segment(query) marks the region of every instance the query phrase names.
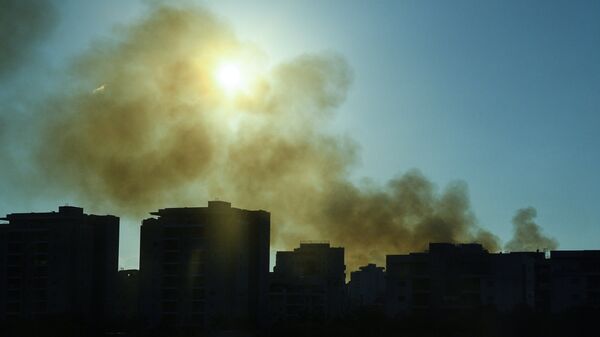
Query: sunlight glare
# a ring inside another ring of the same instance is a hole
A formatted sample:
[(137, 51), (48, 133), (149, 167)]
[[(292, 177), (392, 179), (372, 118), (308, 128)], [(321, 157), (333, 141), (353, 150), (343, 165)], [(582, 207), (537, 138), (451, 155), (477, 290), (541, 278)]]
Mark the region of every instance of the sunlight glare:
[(219, 84), (223, 89), (229, 93), (234, 93), (242, 89), (243, 85), (243, 76), (240, 68), (237, 64), (227, 63), (229, 64), (224, 64), (218, 67), (216, 74), (216, 79)]

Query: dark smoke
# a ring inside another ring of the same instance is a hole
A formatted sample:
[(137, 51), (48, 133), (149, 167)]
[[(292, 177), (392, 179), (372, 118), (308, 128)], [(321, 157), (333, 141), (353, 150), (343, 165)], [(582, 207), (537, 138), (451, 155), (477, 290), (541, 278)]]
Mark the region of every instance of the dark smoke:
[(0, 79), (11, 74), (29, 61), (32, 54), (35, 50), (37, 43), (49, 34), (57, 21), (56, 11), (50, 1), (40, 0), (0, 0)]
[(558, 248), (558, 242), (554, 239), (546, 236), (542, 234), (541, 229), (538, 224), (533, 221), (537, 215), (536, 209), (532, 207), (521, 209), (518, 210), (512, 221), (513, 222), (514, 230), (513, 238), (506, 244), (505, 249), (509, 251), (525, 251), (546, 250), (552, 250)]
[[(214, 197), (232, 201), (236, 207), (268, 209), (273, 215), (273, 243), (276, 248), (289, 248), (306, 239), (326, 239), (346, 247), (349, 269), (370, 261), (382, 262), (386, 253), (399, 253), (424, 249), (430, 241), (461, 242), (481, 242), (491, 251), (499, 250), (498, 238), (479, 227), (470, 207), (466, 184), (459, 182), (451, 184), (441, 192), (418, 171), (412, 171), (389, 181), (386, 186), (356, 185), (348, 177), (358, 158), (353, 140), (326, 133), (325, 126), (335, 110), (344, 100), (352, 81), (352, 73), (344, 58), (334, 54), (304, 55), (285, 63), (271, 67), (264, 66), (264, 54), (254, 46), (238, 40), (228, 26), (203, 9), (157, 6), (138, 22), (95, 44), (72, 67), (72, 76), (63, 93), (42, 104), (44, 120), (41, 126), (42, 137), (36, 158), (42, 173), (60, 189), (68, 188), (92, 205), (109, 208), (119, 213), (139, 216), (159, 207), (203, 204)], [(222, 59), (247, 59), (259, 69), (250, 90), (229, 98), (215, 83), (214, 73)]]

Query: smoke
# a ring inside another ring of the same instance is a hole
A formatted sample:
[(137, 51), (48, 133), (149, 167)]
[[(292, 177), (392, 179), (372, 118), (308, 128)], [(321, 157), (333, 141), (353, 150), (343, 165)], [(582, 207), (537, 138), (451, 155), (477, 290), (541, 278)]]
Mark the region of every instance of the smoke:
[(555, 239), (544, 236), (541, 232), (541, 227), (533, 221), (537, 215), (536, 209), (532, 207), (522, 209), (519, 209), (513, 218), (514, 233), (512, 239), (505, 245), (505, 249), (511, 251), (532, 251), (539, 250), (552, 250), (558, 248), (558, 243)]
[[(479, 227), (471, 209), (466, 185), (461, 182), (452, 183), (441, 191), (418, 171), (412, 171), (392, 179), (383, 187), (367, 182), (356, 184), (348, 176), (357, 161), (357, 148), (352, 139), (330, 134), (324, 129), (336, 109), (344, 100), (352, 82), (352, 72), (342, 56), (329, 53), (305, 55), (278, 65), (269, 65), (264, 52), (254, 45), (240, 41), (226, 23), (203, 9), (155, 6), (140, 20), (115, 32), (114, 36), (98, 41), (74, 63), (63, 93), (40, 104), (43, 121), (40, 126), (41, 141), (35, 156), (41, 173), (58, 188), (73, 191), (89, 204), (124, 214), (141, 216), (154, 209), (171, 206), (202, 205), (208, 199), (218, 198), (231, 201), (237, 207), (272, 211), (272, 244), (278, 249), (294, 247), (299, 240), (324, 239), (346, 247), (349, 269), (373, 260), (381, 264), (385, 255), (425, 249), (430, 241), (459, 242), (481, 242), (491, 251), (499, 250), (498, 238)], [(229, 59), (242, 64), (253, 79), (235, 95), (227, 94), (215, 81), (215, 69)]]
[(0, 0), (0, 79), (11, 74), (29, 61), (33, 53), (38, 42), (48, 35), (56, 22), (56, 14), (53, 6), (50, 1), (36, 0)]

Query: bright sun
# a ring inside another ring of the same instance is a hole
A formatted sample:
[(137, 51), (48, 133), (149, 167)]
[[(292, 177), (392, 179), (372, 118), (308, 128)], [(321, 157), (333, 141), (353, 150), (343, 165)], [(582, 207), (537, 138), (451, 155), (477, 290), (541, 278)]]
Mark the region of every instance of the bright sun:
[(230, 93), (234, 93), (242, 89), (244, 82), (243, 75), (240, 68), (237, 64), (227, 63), (229, 64), (224, 64), (218, 67), (216, 73), (216, 79), (219, 85), (226, 91)]

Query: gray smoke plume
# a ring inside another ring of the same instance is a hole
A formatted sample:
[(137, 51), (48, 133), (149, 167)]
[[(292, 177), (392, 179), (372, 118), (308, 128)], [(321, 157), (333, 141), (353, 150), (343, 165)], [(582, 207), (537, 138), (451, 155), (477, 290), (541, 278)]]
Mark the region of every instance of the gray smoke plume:
[[(466, 184), (457, 181), (440, 191), (418, 171), (412, 171), (391, 180), (384, 186), (352, 183), (348, 174), (357, 161), (356, 145), (352, 140), (325, 132), (325, 126), (338, 106), (343, 102), (352, 82), (352, 72), (342, 56), (327, 53), (300, 56), (282, 64), (267, 67), (264, 53), (255, 46), (239, 40), (226, 24), (202, 8), (177, 8), (158, 5), (139, 21), (118, 30), (113, 37), (98, 41), (74, 63), (63, 93), (40, 104), (39, 116), (45, 116), (40, 126), (41, 139), (35, 158), (42, 174), (58, 188), (75, 192), (90, 205), (123, 214), (142, 216), (159, 207), (201, 205), (215, 197), (230, 201), (238, 207), (272, 211), (273, 227), (272, 242), (275, 248), (290, 248), (305, 239), (325, 239), (346, 247), (349, 269), (372, 260), (382, 264), (385, 254), (424, 250), (430, 241), (461, 242), (481, 242), (491, 251), (499, 250), (498, 238), (479, 227), (470, 207)], [(251, 82), (233, 95), (215, 81), (215, 71), (224, 60), (238, 60), (252, 75)]]
[(11, 74), (29, 61), (31, 55), (35, 48), (37, 43), (47, 36), (57, 21), (57, 17), (54, 7), (50, 1), (38, 0), (0, 0), (0, 79)]
[(518, 210), (512, 220), (514, 228), (513, 238), (505, 245), (505, 249), (509, 251), (525, 251), (546, 250), (552, 250), (558, 248), (558, 242), (553, 238), (548, 237), (542, 234), (540, 226), (533, 221), (537, 215), (536, 209), (532, 207), (521, 209)]

